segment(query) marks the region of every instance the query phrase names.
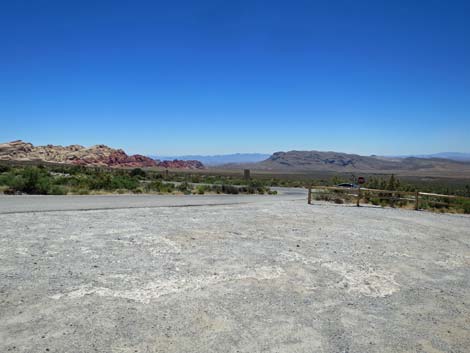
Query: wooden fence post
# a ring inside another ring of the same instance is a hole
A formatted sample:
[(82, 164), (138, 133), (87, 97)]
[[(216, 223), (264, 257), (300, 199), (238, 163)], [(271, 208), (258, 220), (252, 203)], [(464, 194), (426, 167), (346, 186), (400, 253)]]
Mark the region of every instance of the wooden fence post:
[(308, 189), (308, 204), (311, 204), (311, 191), (312, 193), (311, 188), (311, 184)]
[(357, 202), (356, 206), (359, 207), (360, 207), (361, 190), (361, 189), (360, 185), (358, 188)]
[(419, 210), (419, 193), (420, 192), (416, 191), (415, 196), (415, 210)]

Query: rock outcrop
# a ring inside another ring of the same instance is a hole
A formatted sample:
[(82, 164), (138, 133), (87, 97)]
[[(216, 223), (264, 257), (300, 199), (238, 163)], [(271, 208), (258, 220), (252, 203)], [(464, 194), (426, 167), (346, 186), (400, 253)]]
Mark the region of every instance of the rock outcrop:
[(121, 149), (114, 149), (102, 144), (89, 147), (85, 147), (80, 145), (60, 146), (51, 145), (41, 146), (34, 146), (30, 143), (19, 140), (6, 143), (0, 145), (0, 160), (23, 161), (32, 161), (70, 164), (88, 166), (125, 167), (154, 167), (177, 168), (186, 168), (191, 169), (204, 167), (199, 161), (168, 161), (161, 162), (139, 154), (133, 155), (128, 155)]

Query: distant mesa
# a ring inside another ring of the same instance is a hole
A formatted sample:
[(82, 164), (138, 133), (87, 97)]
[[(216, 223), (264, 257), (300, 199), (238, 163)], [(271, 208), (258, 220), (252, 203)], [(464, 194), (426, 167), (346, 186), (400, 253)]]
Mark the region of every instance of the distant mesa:
[(41, 146), (35, 146), (29, 143), (18, 140), (7, 143), (0, 144), (0, 160), (19, 161), (30, 161), (89, 166), (116, 167), (156, 167), (186, 169), (201, 169), (205, 167), (200, 161), (181, 161), (177, 160), (169, 161), (158, 161), (140, 154), (128, 155), (121, 149), (114, 149), (102, 144), (89, 147), (85, 147), (80, 145), (60, 146), (51, 145)]

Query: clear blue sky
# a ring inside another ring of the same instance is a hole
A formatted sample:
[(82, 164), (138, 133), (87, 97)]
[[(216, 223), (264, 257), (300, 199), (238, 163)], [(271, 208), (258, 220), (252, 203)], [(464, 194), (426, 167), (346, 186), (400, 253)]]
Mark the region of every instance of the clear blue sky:
[(355, 1), (205, 1), (15, 1), (2, 1), (0, 8), (0, 141), (22, 139), (37, 144), (107, 144), (133, 153), (154, 154), (205, 154), (239, 152), (269, 152), (294, 149), (332, 150), (365, 154), (401, 154), (446, 151), (470, 152), (470, 1)]

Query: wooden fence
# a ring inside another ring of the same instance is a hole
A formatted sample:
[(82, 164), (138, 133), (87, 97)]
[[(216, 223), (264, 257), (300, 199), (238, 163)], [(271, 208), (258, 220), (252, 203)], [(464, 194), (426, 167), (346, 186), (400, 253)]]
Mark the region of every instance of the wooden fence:
[(373, 196), (377, 199), (382, 200), (388, 200), (391, 202), (401, 201), (412, 202), (415, 210), (419, 210), (421, 201), (430, 204), (441, 206), (451, 206), (451, 201), (457, 199), (470, 201), (470, 197), (421, 192), (398, 191), (363, 188), (327, 187), (329, 186), (310, 186), (308, 189), (308, 204), (312, 204), (312, 195), (315, 193), (336, 192), (338, 196), (342, 193), (347, 195), (356, 199), (356, 206), (360, 206), (361, 198)]

